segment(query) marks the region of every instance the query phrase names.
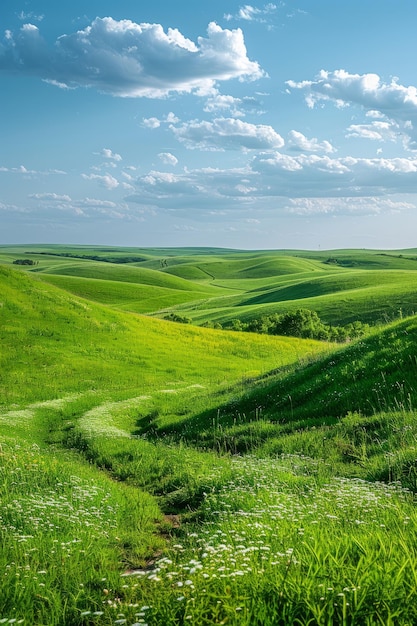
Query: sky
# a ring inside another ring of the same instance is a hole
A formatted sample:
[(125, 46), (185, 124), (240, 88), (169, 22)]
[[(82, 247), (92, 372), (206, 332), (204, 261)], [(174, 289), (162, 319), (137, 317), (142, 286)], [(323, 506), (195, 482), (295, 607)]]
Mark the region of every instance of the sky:
[(279, 0), (246, 4), (229, 0), (74, 0), (65, 3), (54, 0), (0, 0), (0, 244), (54, 243), (138, 247), (173, 246), (210, 246), (240, 249), (325, 249), (348, 248), (397, 249), (417, 247), (417, 2), (413, 0)]

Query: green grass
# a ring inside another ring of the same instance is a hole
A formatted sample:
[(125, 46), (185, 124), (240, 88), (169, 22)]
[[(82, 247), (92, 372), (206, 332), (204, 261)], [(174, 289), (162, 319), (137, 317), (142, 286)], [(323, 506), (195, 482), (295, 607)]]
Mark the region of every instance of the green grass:
[[(147, 285), (158, 287), (188, 291), (207, 293), (210, 289), (199, 286), (174, 276), (155, 270), (126, 265), (122, 265), (106, 263), (99, 263), (92, 261), (78, 261), (74, 263), (65, 262), (51, 269), (45, 268), (44, 272), (62, 275), (75, 276), (100, 280), (108, 280)], [(216, 293), (215, 289), (212, 293)]]
[[(171, 305), (195, 317), (257, 315), (297, 304), (318, 310), (326, 321), (368, 315), (370, 320), (395, 318), (413, 306), (415, 251), (249, 252), (212, 249), (130, 249), (77, 246), (24, 246), (0, 248), (0, 583), (0, 623), (46, 626), (172, 625), (307, 626), (411, 625), (417, 622), (416, 563), (417, 423), (416, 417), (417, 317), (412, 317), (375, 328), (368, 337), (343, 347), (309, 341), (206, 329), (138, 315), (134, 311), (160, 312)], [(10, 265), (14, 258), (23, 258), (28, 247), (40, 264), (17, 269)], [(100, 256), (101, 262), (81, 257)]]
[[(53, 624), (70, 625), (102, 622), (102, 616), (109, 612), (109, 607), (102, 602), (116, 593), (122, 598), (126, 597), (120, 575), (133, 564), (141, 564), (163, 546), (163, 541), (155, 534), (155, 520), (161, 517), (157, 502), (147, 494), (123, 485), (117, 485), (103, 474), (67, 454), (55, 454), (19, 440), (2, 441), (1, 450), (0, 478), (1, 490), (0, 520), (1, 536), (0, 566), (2, 573), (0, 584), (1, 607), (0, 614), (3, 623)], [(95, 617), (87, 619), (82, 615), (86, 612), (95, 613)]]
[(56, 275), (42, 275), (43, 280), (59, 287), (77, 296), (100, 303), (108, 305), (118, 309), (141, 313), (150, 313), (154, 311), (171, 307), (189, 301), (194, 301), (211, 295), (207, 292), (189, 291), (167, 287), (162, 287), (154, 285), (129, 283), (117, 280), (109, 280)]
[(265, 626), (295, 624), (411, 624), (416, 620), (415, 562), (416, 552), (413, 536), (416, 525), (416, 511), (409, 494), (399, 489), (352, 480), (334, 479), (323, 481), (316, 463), (307, 458), (293, 456), (276, 460), (270, 459), (236, 458), (233, 463), (233, 477), (222, 489), (207, 496), (205, 505), (206, 523), (195, 536), (179, 536), (176, 547), (157, 563), (156, 569), (141, 578), (143, 593), (141, 600), (147, 599), (152, 608), (146, 614), (147, 622), (153, 624), (240, 624)]
[(2, 346), (0, 378), (1, 404), (7, 406), (15, 402), (23, 402), (60, 397), (64, 393), (87, 391), (93, 389), (106, 390), (109, 394), (131, 390), (137, 391), (159, 388), (171, 380), (188, 380), (192, 383), (223, 384), (246, 376), (262, 373), (277, 366), (297, 360), (307, 351), (318, 352), (328, 348), (317, 342), (303, 342), (287, 338), (271, 340), (266, 337), (212, 331), (119, 312), (73, 296), (22, 272), (0, 267), (0, 280), (2, 287)]
[[(191, 410), (180, 420), (176, 414), (159, 420), (160, 433), (178, 435), (199, 445), (221, 446), (235, 452), (244, 452), (252, 449), (279, 432), (280, 427), (286, 432), (312, 425), (332, 423), (352, 412), (357, 412), (365, 416), (384, 411), (410, 410), (417, 406), (417, 388), (415, 383), (417, 368), (415, 348), (417, 337), (417, 318), (413, 317), (391, 325), (383, 331), (376, 331), (368, 337), (345, 347), (336, 349), (330, 354), (290, 370), (284, 370), (259, 380), (242, 393), (237, 390), (235, 394), (220, 405), (210, 407), (208, 402), (202, 412)], [(259, 419), (264, 429), (259, 429)], [(278, 431), (274, 428), (274, 424), (279, 425)]]
[[(417, 273), (411, 271), (375, 270), (338, 270), (329, 274), (319, 273), (312, 278), (303, 274), (291, 279), (283, 277), (268, 284), (263, 278), (258, 287), (251, 282), (249, 291), (238, 291), (202, 302), (196, 302), (175, 307), (175, 310), (192, 317), (196, 323), (203, 323), (207, 321), (216, 321), (226, 324), (236, 318), (246, 321), (274, 313), (281, 313), (299, 308), (306, 308), (316, 311), (323, 320), (334, 325), (344, 325), (357, 320), (373, 324), (384, 323), (395, 320), (400, 315), (411, 315), (416, 309), (415, 294), (417, 283)], [(243, 287), (242, 283), (233, 283), (235, 290)]]
[(387, 323), (403, 315), (411, 315), (415, 309), (414, 293), (416, 285), (417, 254), (415, 250), (394, 251), (340, 250), (317, 252), (283, 250), (279, 251), (244, 251), (213, 249), (172, 249), (96, 248), (83, 246), (0, 247), (0, 259), (9, 264), (13, 258), (33, 258), (39, 265), (26, 268), (74, 294), (126, 310), (163, 316), (173, 311), (191, 318), (193, 322), (200, 325), (209, 321), (227, 324), (236, 317), (246, 322), (262, 315), (286, 312), (300, 307), (315, 310), (325, 322), (337, 325), (344, 325), (357, 320), (373, 324)]

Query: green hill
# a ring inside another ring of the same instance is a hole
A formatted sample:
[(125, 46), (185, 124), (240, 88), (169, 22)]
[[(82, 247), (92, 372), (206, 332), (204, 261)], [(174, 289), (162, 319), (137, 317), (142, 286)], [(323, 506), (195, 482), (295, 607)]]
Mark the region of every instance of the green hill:
[(304, 343), (296, 340), (275, 338), (275, 342), (266, 337), (250, 335), (243, 337), (233, 333), (212, 331), (119, 312), (73, 296), (64, 291), (42, 281), (40, 275), (32, 276), (20, 271), (0, 266), (1, 320), (1, 394), (3, 406), (15, 402), (60, 397), (64, 392), (85, 391), (94, 388), (109, 391), (154, 387), (174, 379), (222, 383), (243, 376), (248, 372), (262, 372), (300, 357), (307, 349), (316, 352), (325, 348), (317, 342)]
[[(322, 252), (278, 251), (252, 252), (211, 249), (131, 249), (78, 246), (13, 246), (0, 248), (0, 520), (2, 547), (0, 554), (0, 622), (63, 626), (110, 626), (114, 624), (272, 626), (279, 624), (397, 624), (403, 626), (417, 623), (416, 561), (417, 425), (416, 415), (417, 317), (412, 317), (378, 327), (362, 340), (341, 346), (292, 338), (208, 329), (135, 314), (143, 309), (162, 316), (161, 307), (192, 313), (194, 320), (250, 316), (301, 306), (315, 309), (328, 321), (399, 316), (415, 305), (414, 251), (393, 252), (349, 251)], [(13, 267), (15, 259), (33, 258), (35, 265)]]
[(28, 271), (42, 275), (50, 282), (76, 295), (126, 310), (151, 314), (162, 317), (172, 312), (191, 318), (193, 322), (200, 325), (211, 321), (227, 325), (236, 318), (246, 322), (261, 316), (302, 308), (314, 309), (325, 322), (336, 325), (343, 325), (356, 321), (381, 324), (415, 312), (416, 268), (417, 251), (413, 250), (396, 251), (360, 250), (307, 251), (296, 250), (256, 251), (225, 250), (213, 248), (124, 248), (76, 246), (5, 246), (0, 248), (0, 259), (9, 264), (13, 262), (13, 255), (21, 259), (32, 259), (36, 265), (25, 267)]
[(212, 298), (208, 301), (177, 307), (182, 312), (191, 316), (195, 322), (200, 324), (210, 320), (226, 324), (236, 318), (246, 321), (265, 315), (303, 308), (315, 310), (324, 321), (335, 325), (346, 324), (357, 320), (373, 324), (390, 322), (402, 315), (411, 315), (416, 309), (417, 273), (412, 271), (384, 270), (344, 270), (335, 272), (319, 273), (312, 278), (303, 274), (296, 274), (292, 279), (276, 278), (268, 284), (264, 279), (257, 288), (252, 283), (247, 291), (234, 291), (227, 295)]

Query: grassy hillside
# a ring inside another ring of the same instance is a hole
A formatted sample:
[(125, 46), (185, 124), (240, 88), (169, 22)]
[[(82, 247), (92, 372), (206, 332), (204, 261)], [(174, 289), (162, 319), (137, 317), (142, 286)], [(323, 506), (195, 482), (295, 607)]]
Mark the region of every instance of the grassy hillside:
[(2, 347), (0, 372), (2, 405), (24, 400), (50, 399), (73, 390), (76, 380), (76, 390), (105, 389), (109, 392), (126, 389), (141, 389), (158, 386), (169, 380), (189, 380), (193, 382), (221, 383), (250, 374), (263, 372), (298, 359), (307, 352), (315, 353), (328, 348), (317, 342), (306, 343), (287, 338), (271, 340), (266, 337), (212, 331), (118, 312), (72, 296), (66, 292), (22, 272), (0, 267), (0, 278), (2, 301), (0, 312), (2, 324), (1, 333)]
[[(181, 436), (201, 438), (202, 431), (211, 438), (213, 432), (211, 428), (205, 429), (204, 425), (212, 424), (214, 418), (224, 429), (240, 424), (243, 432), (245, 423), (255, 422), (260, 419), (276, 424), (288, 423), (290, 430), (301, 424), (333, 423), (351, 413), (357, 413), (366, 416), (385, 411), (409, 410), (417, 405), (417, 388), (416, 384), (417, 358), (415, 347), (417, 340), (417, 317), (412, 318), (389, 325), (386, 329), (375, 332), (366, 338), (335, 350), (329, 355), (323, 356), (310, 364), (304, 364), (293, 372), (284, 371), (264, 377), (244, 393), (211, 411), (196, 414), (192, 412), (181, 422), (175, 420), (172, 427), (168, 426), (169, 419), (159, 422), (163, 432), (181, 432)], [(274, 435), (274, 429), (270, 428), (270, 436)]]
[(343, 250), (315, 252), (307, 251), (242, 251), (201, 248), (165, 249), (104, 248), (83, 246), (25, 246), (27, 247), (0, 247), (0, 261), (11, 264), (16, 258), (33, 260), (36, 265), (25, 267), (28, 271), (41, 274), (47, 280), (76, 295), (126, 310), (151, 314), (162, 317), (174, 311), (192, 319), (194, 323), (218, 322), (226, 325), (236, 318), (246, 321), (262, 316), (302, 308), (314, 309), (328, 324), (343, 325), (357, 320), (373, 324), (385, 323), (414, 312), (417, 270), (417, 252), (413, 250), (395, 251)]
[(264, 284), (257, 288), (252, 288), (247, 292), (221, 296), (202, 303), (194, 302), (175, 309), (191, 316), (196, 323), (203, 323), (207, 321), (216, 321), (226, 324), (236, 318), (246, 321), (265, 315), (303, 308), (315, 310), (323, 320), (334, 325), (345, 324), (358, 320), (373, 324), (387, 323), (403, 315), (411, 315), (416, 309), (416, 299), (417, 273), (409, 271), (346, 271), (333, 274), (321, 274), (313, 279), (300, 276), (291, 281), (275, 280), (271, 288)]
[(55, 275), (42, 275), (43, 280), (77, 296), (99, 303), (109, 305), (115, 308), (128, 310), (137, 313), (149, 313), (187, 302), (199, 300), (203, 297), (209, 297), (210, 293), (193, 290), (176, 289), (144, 284), (127, 283), (123, 281), (85, 278)]
[(417, 427), (416, 413), (417, 317), (410, 317), (375, 329), (365, 339), (342, 346), (295, 339), (207, 329), (134, 314), (135, 310), (155, 313), (174, 303), (201, 321), (204, 316), (257, 315), (300, 305), (317, 309), (328, 322), (356, 315), (373, 319), (414, 306), (414, 251), (393, 252), (351, 251), (311, 253), (296, 251), (147, 250), (56, 246), (33, 247), (40, 264), (15, 268), (12, 260), (23, 257), (27, 247), (0, 249), (0, 526), (2, 541), (0, 556), (0, 622), (57, 626), (164, 625), (311, 626), (383, 624), (405, 626), (417, 623), (416, 559)]
[(316, 271), (321, 268), (320, 263), (310, 260), (277, 255), (273, 256), (257, 255), (250, 255), (247, 253), (239, 253), (235, 259), (230, 253), (224, 259), (205, 261), (195, 260), (176, 267), (170, 259), (170, 264), (166, 271), (180, 276), (187, 268), (194, 267), (213, 279), (213, 281), (222, 280), (261, 278), (311, 271)]

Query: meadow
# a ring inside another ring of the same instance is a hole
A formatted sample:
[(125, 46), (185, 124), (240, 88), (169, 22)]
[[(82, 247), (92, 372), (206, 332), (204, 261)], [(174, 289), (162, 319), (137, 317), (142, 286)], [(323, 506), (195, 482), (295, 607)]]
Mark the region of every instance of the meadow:
[[(417, 473), (416, 305), (417, 251), (244, 251), (212, 249), (150, 249), (0, 245), (0, 625), (61, 626), (125, 624), (129, 626), (202, 625), (409, 625), (417, 623), (416, 511)], [(292, 336), (275, 336), (227, 329), (232, 320), (246, 321), (301, 308), (317, 312), (328, 325), (365, 322), (371, 326), (360, 339), (337, 344)], [(184, 316), (188, 323), (168, 322), (169, 315)], [(202, 327), (216, 322), (220, 328)]]

